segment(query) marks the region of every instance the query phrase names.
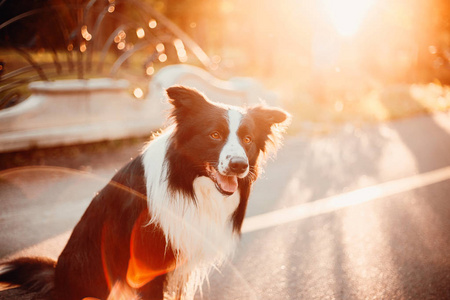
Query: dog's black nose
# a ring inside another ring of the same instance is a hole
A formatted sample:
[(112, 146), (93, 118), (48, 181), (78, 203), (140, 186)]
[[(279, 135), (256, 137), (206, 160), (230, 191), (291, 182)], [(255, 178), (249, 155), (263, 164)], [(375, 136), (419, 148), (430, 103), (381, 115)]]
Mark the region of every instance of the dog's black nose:
[(236, 174), (240, 174), (246, 171), (248, 167), (248, 163), (246, 159), (241, 157), (234, 157), (230, 159), (229, 166), (230, 171)]

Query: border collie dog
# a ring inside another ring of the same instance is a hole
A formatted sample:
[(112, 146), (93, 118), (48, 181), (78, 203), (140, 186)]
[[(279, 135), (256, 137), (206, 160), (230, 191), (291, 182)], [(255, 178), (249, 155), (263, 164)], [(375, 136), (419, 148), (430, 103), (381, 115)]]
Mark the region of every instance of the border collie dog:
[(284, 110), (263, 105), (258, 105), (244, 109), (212, 102), (196, 90), (180, 86), (175, 86), (167, 89), (168, 98), (173, 107), (171, 111), (172, 125), (154, 137), (139, 156), (124, 166), (94, 198), (76, 226), (57, 262), (44, 258), (20, 258), (3, 264), (0, 269), (0, 281), (15, 285), (36, 293), (40, 299), (151, 299), (192, 299), (211, 269), (220, 265), (232, 253), (238, 240), (252, 186), (258, 175), (262, 161), (270, 150), (276, 150), (289, 116)]

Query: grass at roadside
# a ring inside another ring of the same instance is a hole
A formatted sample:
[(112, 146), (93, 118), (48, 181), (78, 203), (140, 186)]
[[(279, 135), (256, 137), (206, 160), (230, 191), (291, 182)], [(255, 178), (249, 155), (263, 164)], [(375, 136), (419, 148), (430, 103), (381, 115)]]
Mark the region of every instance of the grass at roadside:
[(410, 117), (421, 114), (433, 113), (440, 111), (450, 111), (450, 86), (441, 85), (440, 83), (431, 83), (427, 84), (401, 84), (384, 86), (371, 89), (352, 97), (340, 96), (329, 96), (319, 101), (310, 94), (305, 92), (300, 92), (282, 100), (283, 105), (293, 116), (293, 122), (290, 130), (294, 133), (306, 130), (317, 125), (321, 125), (320, 133), (326, 133), (332, 128), (340, 124), (352, 124), (357, 126), (362, 124), (382, 122)]

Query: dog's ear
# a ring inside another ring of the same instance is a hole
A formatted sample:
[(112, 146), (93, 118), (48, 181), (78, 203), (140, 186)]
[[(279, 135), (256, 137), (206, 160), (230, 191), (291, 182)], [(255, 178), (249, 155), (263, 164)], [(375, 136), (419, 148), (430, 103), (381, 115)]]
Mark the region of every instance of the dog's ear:
[(260, 105), (252, 107), (248, 110), (248, 114), (253, 117), (258, 127), (260, 126), (266, 129), (270, 129), (272, 125), (277, 124), (284, 124), (289, 122), (290, 118), (290, 114), (283, 110), (279, 108), (271, 107), (267, 106)]
[(182, 86), (172, 86), (166, 90), (167, 94), (169, 98), (169, 102), (176, 108), (195, 108), (201, 105), (205, 104), (209, 102), (204, 95), (195, 89)]
[(279, 108), (271, 107), (263, 105), (258, 105), (248, 109), (247, 114), (252, 117), (258, 130), (259, 134), (258, 140), (262, 151), (267, 158), (271, 154), (275, 154), (277, 150), (280, 146), (282, 141), (282, 133), (284, 133), (290, 122), (291, 117), (289, 113)]

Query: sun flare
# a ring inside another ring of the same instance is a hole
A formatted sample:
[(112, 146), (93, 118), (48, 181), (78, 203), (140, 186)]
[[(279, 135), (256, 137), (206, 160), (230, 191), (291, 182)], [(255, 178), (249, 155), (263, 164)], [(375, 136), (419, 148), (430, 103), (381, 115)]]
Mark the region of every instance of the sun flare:
[(323, 6), (326, 12), (329, 16), (333, 25), (339, 34), (343, 36), (351, 36), (355, 34), (358, 30), (368, 11), (373, 4), (375, 0), (322, 0)]

